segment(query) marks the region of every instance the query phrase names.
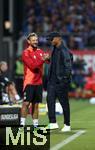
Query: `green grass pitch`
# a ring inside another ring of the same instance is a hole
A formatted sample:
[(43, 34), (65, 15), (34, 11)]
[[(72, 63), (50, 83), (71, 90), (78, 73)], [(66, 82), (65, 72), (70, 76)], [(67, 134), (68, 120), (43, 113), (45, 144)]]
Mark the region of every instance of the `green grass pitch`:
[[(62, 142), (68, 138), (73, 135), (78, 131), (83, 130), (87, 131), (86, 132), (75, 139), (59, 149), (62, 150), (95, 150), (95, 105), (91, 105), (88, 100), (70, 100), (71, 116), (71, 125), (72, 131), (68, 133), (61, 133), (60, 131), (63, 126), (63, 116), (61, 115), (57, 115), (57, 121), (59, 125), (60, 129), (59, 129), (55, 131), (51, 132), (50, 137), (50, 146), (51, 148), (55, 146), (59, 143)], [(47, 115), (40, 115), (39, 119), (39, 123), (42, 125), (47, 125), (48, 123), (48, 119)], [(26, 121), (27, 125), (29, 122), (31, 125), (32, 120), (31, 120), (30, 116), (28, 116)]]

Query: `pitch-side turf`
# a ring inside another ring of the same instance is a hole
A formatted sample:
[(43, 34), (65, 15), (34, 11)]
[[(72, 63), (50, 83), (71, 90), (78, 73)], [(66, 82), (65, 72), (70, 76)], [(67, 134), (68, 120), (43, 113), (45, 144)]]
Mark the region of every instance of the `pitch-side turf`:
[[(59, 125), (60, 128), (58, 130), (52, 131), (51, 130), (50, 137), (50, 149), (53, 150), (88, 150), (95, 150), (95, 104), (93, 105), (90, 104), (88, 100), (84, 100), (80, 99), (81, 100), (70, 100), (71, 114), (71, 128), (72, 128), (71, 132), (67, 133), (62, 133), (60, 132), (62, 127), (63, 127), (63, 116), (61, 115), (57, 115), (57, 121)], [(47, 125), (48, 123), (48, 119), (47, 114), (45, 115), (40, 115), (39, 120), (40, 124), (43, 125)], [(30, 116), (28, 116), (26, 122), (27, 124), (31, 124), (32, 122)]]

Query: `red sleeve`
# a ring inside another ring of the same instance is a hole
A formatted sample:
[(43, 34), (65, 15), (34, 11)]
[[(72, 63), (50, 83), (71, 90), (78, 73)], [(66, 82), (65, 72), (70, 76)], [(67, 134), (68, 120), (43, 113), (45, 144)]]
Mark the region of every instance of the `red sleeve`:
[(35, 59), (32, 57), (30, 57), (29, 53), (26, 51), (24, 51), (22, 55), (22, 60), (27, 67), (32, 71), (36, 68), (40, 68), (38, 67), (44, 63), (44, 61), (43, 60)]

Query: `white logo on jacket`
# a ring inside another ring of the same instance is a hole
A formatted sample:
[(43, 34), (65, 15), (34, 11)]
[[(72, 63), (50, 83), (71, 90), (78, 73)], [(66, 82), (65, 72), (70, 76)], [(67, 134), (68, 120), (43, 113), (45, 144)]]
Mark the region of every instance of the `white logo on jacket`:
[(34, 59), (36, 59), (36, 56), (34, 54)]

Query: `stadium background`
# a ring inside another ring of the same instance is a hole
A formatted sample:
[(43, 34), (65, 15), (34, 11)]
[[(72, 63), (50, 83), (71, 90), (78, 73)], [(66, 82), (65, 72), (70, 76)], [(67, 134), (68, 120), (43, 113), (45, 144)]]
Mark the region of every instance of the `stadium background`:
[[(46, 50), (50, 49), (49, 46), (46, 41), (45, 36), (47, 33), (55, 30), (59, 31), (63, 34), (63, 38), (67, 44), (74, 54), (73, 77), (73, 85), (71, 85), (71, 91), (79, 91), (78, 95), (80, 95), (80, 91), (84, 89), (85, 87), (85, 83), (89, 80), (85, 78), (90, 76), (90, 78), (93, 71), (94, 70), (95, 72), (95, 50), (94, 52), (95, 46), (95, 4), (94, 0), (87, 0), (89, 1), (83, 0), (70, 0), (72, 1), (66, 0), (55, 0), (57, 1), (51, 0), (35, 0), (37, 1), (29, 0), (15, 0), (17, 1), (9, 0), (0, 0), (0, 35), (0, 60), (4, 60), (8, 62), (9, 66), (9, 76), (14, 80), (14, 75), (18, 75), (16, 73), (16, 62), (21, 55), (22, 51), (26, 46), (26, 42), (25, 40), (28, 33), (32, 32), (36, 32), (39, 36), (39, 46)], [(93, 88), (89, 85), (87, 85), (86, 88), (92, 90), (91, 92), (93, 93)], [(45, 76), (47, 75), (47, 71), (48, 67), (46, 65), (45, 67)], [(79, 97), (81, 96), (77, 96), (75, 97)], [(22, 71), (21, 74), (23, 73)]]
[[(95, 108), (89, 104), (89, 98), (95, 96), (95, 1), (93, 0), (34, 0), (0, 0), (0, 61), (4, 60), (4, 61), (8, 62), (9, 68), (9, 77), (16, 81), (16, 78), (20, 77), (21, 81), (23, 76), (23, 71), (17, 74), (16, 69), (16, 63), (23, 50), (27, 45), (25, 41), (27, 34), (31, 32), (36, 32), (39, 36), (39, 44), (44, 50), (48, 50), (49, 46), (46, 42), (45, 35), (49, 32), (55, 30), (59, 31), (63, 34), (63, 38), (74, 55), (73, 74), (73, 83), (70, 90), (70, 96), (74, 98), (71, 103), (72, 121), (73, 130), (80, 129), (86, 129), (88, 133), (74, 143), (69, 146), (69, 143), (65, 150), (73, 149), (88, 150), (90, 149), (93, 150), (95, 149), (94, 139), (95, 133), (94, 135), (95, 130), (94, 126), (95, 122), (94, 120)], [(65, 135), (53, 133), (52, 138), (52, 146), (59, 142), (59, 137), (64, 140), (65, 138), (70, 136), (73, 132), (70, 134), (65, 134)], [(48, 119), (41, 115), (41, 123), (46, 124)], [(47, 71), (47, 66), (45, 66), (45, 74), (44, 78), (46, 79)], [(62, 126), (61, 122), (61, 116), (59, 116), (58, 119), (60, 123), (60, 126)], [(28, 118), (27, 122), (31, 122)], [(18, 86), (17, 89), (21, 91)], [(80, 101), (75, 101), (78, 99)], [(86, 99), (86, 101), (83, 100)]]

